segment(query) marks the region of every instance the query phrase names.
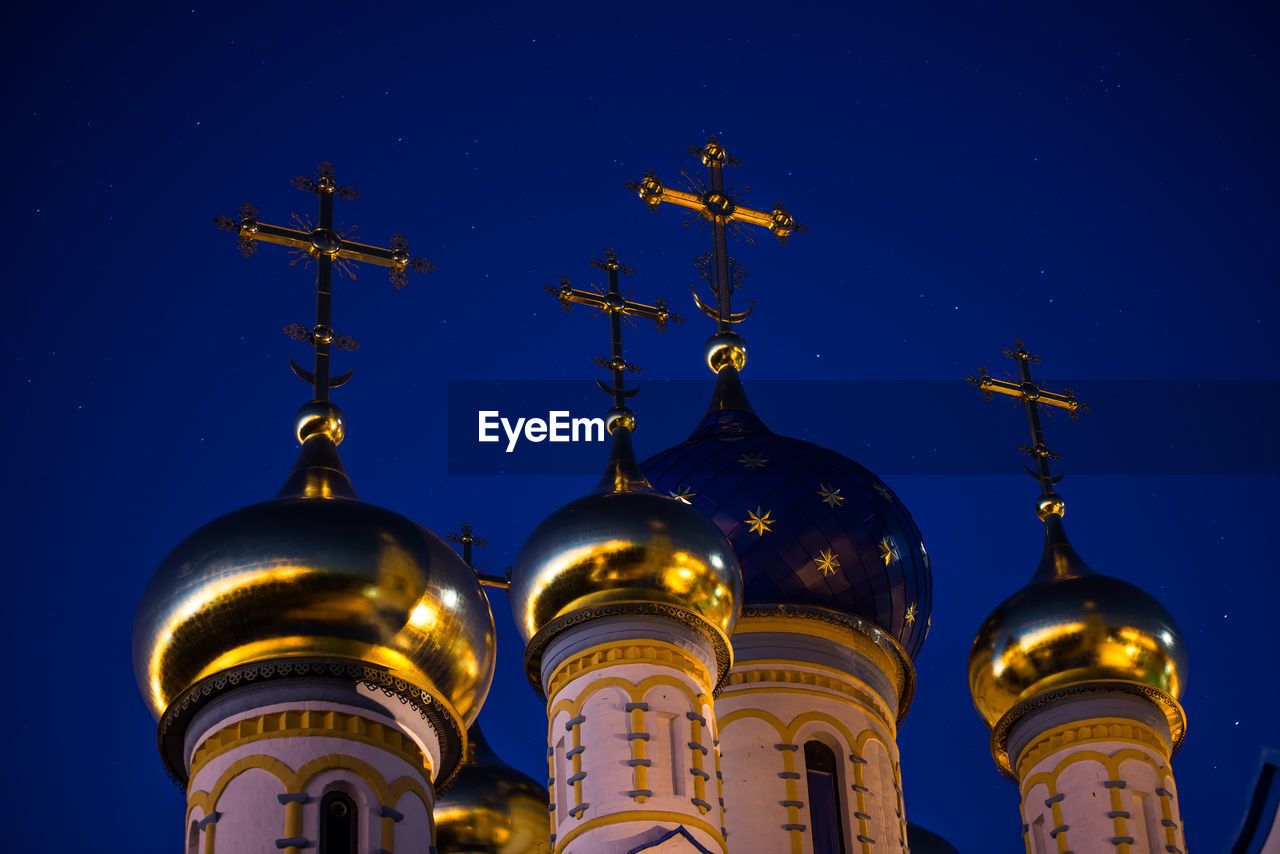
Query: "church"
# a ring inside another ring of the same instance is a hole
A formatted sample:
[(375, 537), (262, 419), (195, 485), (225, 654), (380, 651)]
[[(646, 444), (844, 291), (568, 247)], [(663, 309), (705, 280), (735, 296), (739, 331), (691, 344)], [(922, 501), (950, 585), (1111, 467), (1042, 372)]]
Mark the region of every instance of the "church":
[[(552, 512), (529, 536), (507, 578), (478, 572), (470, 565), (471, 532), (464, 530), (463, 552), (402, 514), (363, 502), (338, 453), (347, 425), (330, 392), (346, 380), (330, 374), (330, 350), (349, 348), (333, 328), (329, 302), (334, 271), (356, 263), (387, 267), (395, 284), (431, 267), (398, 238), (387, 248), (354, 243), (334, 231), (333, 202), (352, 196), (327, 165), (294, 185), (319, 199), (319, 225), (304, 230), (265, 224), (252, 207), (217, 221), (249, 256), (265, 242), (292, 248), (317, 264), (317, 321), (289, 332), (315, 350), (312, 369), (292, 367), (312, 388), (293, 425), (301, 449), (276, 498), (218, 517), (183, 539), (154, 573), (134, 620), (133, 660), (140, 691), (157, 721), (160, 758), (186, 795), (186, 854), (283, 851), (291, 854), (929, 854), (957, 849), (911, 821), (911, 798), (903, 790), (897, 738), (916, 689), (915, 660), (927, 638), (933, 606), (930, 555), (908, 508), (877, 475), (838, 452), (772, 432), (749, 402), (748, 347), (731, 299), (741, 283), (726, 243), (734, 231), (763, 228), (783, 243), (804, 229), (779, 205), (765, 212), (739, 204), (722, 179), (733, 159), (714, 137), (690, 151), (707, 175), (681, 191), (651, 173), (631, 187), (644, 205), (684, 207), (708, 226), (713, 239), (704, 274), (715, 300), (694, 299), (715, 327), (706, 344), (708, 406), (686, 441), (640, 461), (630, 440), (637, 423), (660, 414), (629, 405), (622, 321), (672, 323), (667, 304), (623, 298), (619, 280), (630, 271), (611, 250), (596, 264), (609, 280), (602, 293), (562, 284), (551, 292), (566, 309), (581, 304), (609, 318), (611, 357), (597, 361), (609, 373), (608, 454), (596, 489)], [(1090, 565), (1068, 538), (1039, 408), (1084, 409), (1072, 392), (1041, 389), (1031, 373), (1038, 358), (1019, 342), (1007, 350), (1019, 380), (972, 377), (978, 393), (1011, 397), (1025, 408), (1037, 494), (1026, 494), (1045, 544), (1020, 590), (995, 590), (968, 657), (972, 705), (990, 730), (990, 758), (1018, 792), (1022, 845), (1029, 854), (1184, 854), (1182, 811), (1172, 763), (1185, 735), (1186, 644), (1171, 613), (1150, 593)], [(546, 701), (546, 778), (535, 781), (496, 757), (475, 724), (495, 674), (495, 620), (513, 620), (522, 638), (529, 689)], [(1249, 851), (1280, 852), (1268, 817)], [(1002, 830), (1015, 822), (992, 822), (992, 850), (1012, 850)]]

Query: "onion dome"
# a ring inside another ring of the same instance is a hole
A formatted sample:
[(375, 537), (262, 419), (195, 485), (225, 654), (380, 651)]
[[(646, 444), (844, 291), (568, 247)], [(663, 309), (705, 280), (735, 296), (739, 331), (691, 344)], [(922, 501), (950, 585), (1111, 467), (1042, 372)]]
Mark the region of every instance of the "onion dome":
[(513, 565), (509, 599), (517, 627), (528, 644), (526, 663), (531, 683), (540, 691), (540, 659), (547, 642), (561, 630), (591, 617), (619, 613), (660, 614), (675, 618), (706, 634), (716, 648), (722, 677), (731, 665), (728, 641), (740, 609), (741, 579), (734, 551), (716, 526), (692, 508), (653, 490), (636, 463), (629, 434), (633, 418), (628, 410), (610, 412), (611, 455), (605, 474), (595, 490), (555, 511), (532, 532)]
[(710, 408), (689, 439), (646, 460), (641, 466), (657, 491), (684, 501), (710, 518), (734, 546), (743, 574), (744, 605), (802, 605), (826, 608), (869, 621), (897, 640), (912, 658), (918, 654), (927, 631), (932, 602), (930, 562), (917, 526), (899, 498), (872, 472), (836, 452), (805, 441), (778, 435), (765, 426), (748, 402), (737, 373), (745, 362), (745, 346), (737, 334), (721, 331), (708, 342), (707, 361), (718, 374)]
[(491, 749), (477, 725), (468, 730), (468, 745), (464, 762), (450, 788), (435, 802), (436, 847), (441, 854), (534, 854), (546, 840), (549, 797), (548, 790), (528, 776), (503, 762)]
[(1045, 524), (1046, 536), (1042, 559), (1030, 582), (999, 605), (984, 621), (975, 638), (969, 657), (969, 687), (975, 706), (993, 733), (993, 750), (1000, 765), (1008, 771), (1008, 757), (1001, 747), (1001, 735), (1035, 701), (1094, 687), (1138, 693), (1148, 697), (1166, 713), (1176, 750), (1185, 730), (1185, 718), (1178, 702), (1185, 688), (1187, 661), (1183, 638), (1171, 615), (1154, 597), (1133, 584), (1092, 570), (1069, 543), (1062, 521), (1063, 501), (1055, 493), (1048, 493), (1039, 499), (1039, 512)]
[(494, 669), (494, 624), (488, 603), (471, 569), (436, 535), (403, 516), (359, 500), (343, 468), (336, 446), (343, 436), (342, 412), (330, 402), (311, 402), (300, 411), (296, 432), (302, 447), (293, 470), (275, 499), (228, 513), (189, 535), (162, 563), (146, 588), (135, 619), (133, 646), (135, 672), (144, 700), (157, 718), (200, 683), (228, 674), (234, 683), (270, 672), (272, 663), (300, 668), (303, 662), (329, 662), (339, 673), (343, 665), (355, 665), (355, 671), (411, 685), (434, 701), (444, 701), (465, 725), (475, 718), (488, 691)]

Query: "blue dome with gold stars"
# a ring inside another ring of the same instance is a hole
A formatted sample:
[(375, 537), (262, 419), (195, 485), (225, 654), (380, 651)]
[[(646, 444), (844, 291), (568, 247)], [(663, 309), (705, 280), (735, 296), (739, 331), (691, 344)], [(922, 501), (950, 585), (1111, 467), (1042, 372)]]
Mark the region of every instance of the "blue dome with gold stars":
[(641, 466), (654, 488), (706, 513), (732, 543), (741, 563), (745, 604), (798, 604), (820, 606), (867, 619), (896, 638), (913, 659), (918, 653), (928, 630), (932, 586), (929, 559), (919, 531), (901, 500), (873, 473), (843, 455), (808, 442), (779, 435), (768, 429), (750, 407), (733, 365), (719, 369), (712, 405), (689, 439), (646, 460)]

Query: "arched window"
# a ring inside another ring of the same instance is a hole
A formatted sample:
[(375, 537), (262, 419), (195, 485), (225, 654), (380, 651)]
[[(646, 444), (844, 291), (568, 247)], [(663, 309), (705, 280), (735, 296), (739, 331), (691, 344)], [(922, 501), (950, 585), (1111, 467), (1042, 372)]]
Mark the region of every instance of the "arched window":
[(320, 805), (321, 812), (320, 819), (319, 854), (357, 854), (357, 816), (355, 804), (352, 798), (344, 792), (332, 791), (323, 796)]
[(197, 821), (192, 820), (189, 827), (187, 843), (187, 854), (199, 854), (199, 839), (200, 829)]
[(808, 790), (809, 824), (812, 835), (814, 854), (845, 854), (844, 833), (841, 817), (842, 801), (835, 753), (820, 741), (807, 741), (804, 746), (804, 756)]

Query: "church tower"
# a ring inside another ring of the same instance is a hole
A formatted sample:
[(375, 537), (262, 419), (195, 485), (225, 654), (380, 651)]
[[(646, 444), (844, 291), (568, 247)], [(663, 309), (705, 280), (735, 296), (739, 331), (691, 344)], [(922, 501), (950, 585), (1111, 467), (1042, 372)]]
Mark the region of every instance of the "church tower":
[(662, 325), (672, 318), (662, 303), (650, 307), (621, 298), (617, 277), (629, 271), (611, 251), (597, 266), (605, 270), (610, 284), (605, 294), (576, 289), (565, 279), (556, 293), (566, 307), (579, 302), (601, 310), (611, 318), (612, 356), (598, 361), (613, 373), (613, 406), (606, 419), (612, 453), (597, 489), (549, 515), (528, 538), (514, 564), (509, 592), (513, 615), (527, 645), (525, 661), (530, 683), (547, 700), (551, 839), (554, 854), (637, 854), (641, 852), (725, 852), (713, 690), (726, 677), (732, 662), (728, 639), (739, 613), (742, 580), (732, 548), (713, 523), (687, 505), (653, 491), (636, 463), (631, 442), (636, 416), (627, 408), (623, 372), (635, 368), (622, 357), (622, 316), (650, 318)]
[(991, 753), (1001, 771), (1017, 782), (1021, 798), (1022, 827), (1027, 854), (1182, 854), (1186, 848), (1171, 758), (1182, 742), (1187, 722), (1178, 700), (1184, 690), (1187, 666), (1183, 639), (1171, 615), (1149, 594), (1128, 582), (1093, 571), (1073, 548), (1062, 525), (1066, 505), (1054, 488), (1062, 476), (1051, 476), (1047, 462), (1058, 457), (1045, 446), (1039, 415), (1040, 404), (1065, 409), (1074, 416), (1084, 408), (1069, 390), (1059, 395), (1035, 387), (1029, 367), (1039, 361), (1019, 343), (1004, 352), (1019, 364), (1019, 382), (992, 379), (984, 370), (969, 379), (987, 394), (1004, 393), (1024, 402), (1034, 441), (1023, 449), (1035, 459), (1042, 489), (1036, 510), (1045, 527), (1045, 544), (1040, 563), (1028, 584), (1001, 603), (979, 628), (969, 658), (969, 685), (974, 704), (991, 731)]
[(734, 546), (743, 574), (743, 610), (732, 637), (734, 665), (716, 701), (729, 850), (811, 854), (902, 854), (908, 846), (896, 731), (911, 702), (915, 681), (913, 658), (924, 643), (931, 607), (931, 573), (921, 536), (904, 504), (876, 475), (834, 451), (772, 432), (752, 409), (738, 375), (748, 360), (745, 340), (732, 329), (752, 311), (732, 312), (729, 297), (741, 286), (746, 273), (727, 252), (727, 234), (748, 225), (766, 227), (782, 242), (803, 229), (778, 205), (770, 212), (750, 210), (724, 189), (723, 168), (737, 164), (714, 138), (691, 152), (708, 168), (706, 183), (690, 194), (664, 186), (652, 173), (633, 187), (648, 204), (673, 203), (696, 211), (711, 226), (713, 250), (696, 263), (715, 295), (714, 305), (694, 294), (698, 307), (718, 324), (704, 351), (716, 379), (710, 407), (688, 440), (645, 461), (642, 467), (656, 488), (708, 516)]
[(295, 434), (302, 450), (276, 498), (226, 514), (191, 534), (165, 559), (147, 586), (134, 621), (134, 667), (142, 695), (159, 722), (159, 748), (170, 773), (186, 792), (185, 851), (190, 854), (279, 850), (292, 854), (383, 854), (433, 851), (433, 793), (454, 775), (466, 750), (466, 727), (475, 719), (489, 689), (494, 667), (494, 626), (488, 603), (472, 571), (441, 538), (399, 514), (362, 502), (348, 479), (337, 449), (346, 432), (344, 414), (327, 396), (347, 375), (329, 379), (330, 346), (348, 349), (351, 339), (333, 333), (329, 314), (333, 269), (358, 261), (390, 267), (393, 284), (403, 285), (407, 270), (425, 271), (430, 265), (410, 257), (402, 237), (387, 250), (343, 240), (332, 228), (333, 197), (354, 198), (324, 163), (316, 179), (298, 178), (294, 185), (320, 196), (320, 225), (308, 232), (261, 224), (249, 205), (238, 220), (219, 218), (218, 224), (239, 235), (242, 252), (253, 255), (260, 240), (300, 248), (318, 263), (317, 323), (285, 330), (314, 347), (314, 370), (292, 366), (312, 387), (313, 399), (298, 412)]

